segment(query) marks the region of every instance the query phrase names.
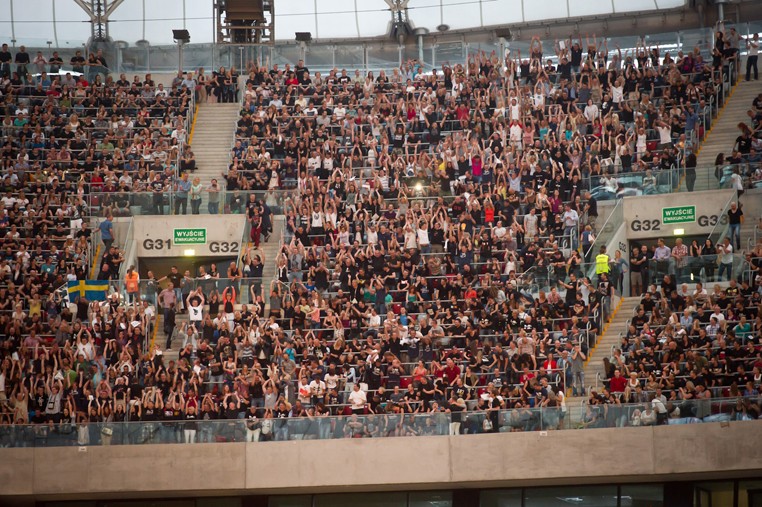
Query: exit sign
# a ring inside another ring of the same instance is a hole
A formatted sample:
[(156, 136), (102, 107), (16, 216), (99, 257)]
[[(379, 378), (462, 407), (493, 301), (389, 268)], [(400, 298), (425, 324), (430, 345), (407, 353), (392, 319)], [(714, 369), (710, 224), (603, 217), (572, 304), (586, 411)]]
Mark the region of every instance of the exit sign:
[(680, 206), (678, 207), (672, 207), (662, 208), (662, 224), (669, 224), (688, 223), (696, 221), (696, 206)]
[(182, 228), (178, 229), (173, 229), (173, 245), (189, 245), (206, 244), (207, 240), (207, 228)]

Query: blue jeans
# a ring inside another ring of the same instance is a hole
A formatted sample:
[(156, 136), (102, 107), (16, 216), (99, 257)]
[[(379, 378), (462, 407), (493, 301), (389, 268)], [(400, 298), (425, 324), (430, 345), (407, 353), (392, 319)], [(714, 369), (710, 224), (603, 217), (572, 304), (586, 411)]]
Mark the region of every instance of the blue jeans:
[(729, 224), (729, 235), (731, 244), (733, 244), (735, 239), (735, 246), (736, 250), (740, 250), (741, 246), (741, 240), (740, 235), (741, 224)]
[(732, 276), (732, 269), (733, 265), (732, 262), (727, 264), (725, 263), (720, 263), (717, 279), (718, 281), (722, 280), (723, 272), (723, 271), (727, 271), (727, 281), (728, 279), (729, 281)]
[(573, 385), (573, 396), (585, 396), (584, 371), (579, 372), (573, 372), (573, 376), (574, 380)]
[(564, 236), (569, 238), (569, 247), (573, 250), (577, 250), (577, 234), (575, 234), (576, 228), (575, 226), (565, 226), (564, 231)]

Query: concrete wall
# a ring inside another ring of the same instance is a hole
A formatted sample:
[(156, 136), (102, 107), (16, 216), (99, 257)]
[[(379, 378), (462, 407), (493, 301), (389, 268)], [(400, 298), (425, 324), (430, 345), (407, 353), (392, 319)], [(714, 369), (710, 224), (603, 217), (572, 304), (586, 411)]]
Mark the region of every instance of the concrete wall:
[[(720, 215), (725, 205), (733, 194), (734, 190), (716, 190), (688, 193), (678, 193), (648, 196), (626, 197), (623, 201), (625, 221), (627, 225), (627, 239), (669, 237), (674, 235), (674, 229), (684, 229), (683, 235), (690, 235), (709, 234), (713, 228), (710, 220), (713, 215), (716, 221)], [(662, 219), (662, 209), (668, 207), (687, 206), (696, 206), (696, 221), (687, 223), (671, 224), (663, 224)]]
[(743, 205), (743, 210), (747, 221), (752, 219), (755, 223), (762, 218), (762, 189), (757, 188), (755, 189), (747, 190), (741, 198), (740, 200)]
[[(133, 218), (134, 222), (132, 233), (137, 245), (137, 257), (179, 257), (185, 255), (186, 250), (191, 249), (195, 251), (195, 256), (220, 256), (224, 257), (237, 256), (242, 246), (242, 237), (246, 220), (244, 215), (177, 215), (173, 216), (137, 216)], [(171, 242), (167, 245), (167, 239), (172, 239), (174, 228), (205, 228), (207, 232), (207, 240), (205, 244), (187, 245), (175, 245)]]
[(762, 425), (758, 421), (675, 426), (519, 433), (448, 437), (427, 437), (215, 444), (123, 446), (76, 448), (3, 449), (0, 453), (0, 505), (15, 500), (158, 497), (163, 496), (305, 493), (459, 488), (468, 487), (506, 487), (618, 482), (642, 482), (685, 479), (754, 477), (762, 474), (762, 459), (755, 443), (762, 439)]

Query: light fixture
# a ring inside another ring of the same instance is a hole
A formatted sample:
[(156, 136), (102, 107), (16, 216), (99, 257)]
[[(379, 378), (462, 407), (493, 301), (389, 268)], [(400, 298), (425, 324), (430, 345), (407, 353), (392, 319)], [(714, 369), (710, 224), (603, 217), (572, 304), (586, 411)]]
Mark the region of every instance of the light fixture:
[(179, 43), (186, 43), (190, 42), (190, 37), (188, 29), (173, 29), (172, 31), (174, 40)]
[(685, 234), (685, 230), (682, 228), (677, 228), (673, 230), (673, 234), (676, 236), (680, 236)]
[(185, 249), (184, 252), (184, 256), (190, 257), (195, 256), (195, 249)]

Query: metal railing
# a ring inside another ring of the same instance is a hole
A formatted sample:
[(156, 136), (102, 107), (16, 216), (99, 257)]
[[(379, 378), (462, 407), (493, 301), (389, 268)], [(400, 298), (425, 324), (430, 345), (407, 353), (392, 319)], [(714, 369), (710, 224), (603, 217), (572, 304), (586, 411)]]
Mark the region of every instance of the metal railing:
[[(755, 396), (723, 399), (662, 401), (619, 404), (587, 404), (582, 411), (572, 410), (563, 404), (537, 407), (531, 401), (509, 409), (446, 411), (440, 409), (426, 413), (391, 412), (392, 403), (376, 403), (374, 413), (368, 413), (365, 403), (352, 415), (333, 416), (326, 412), (317, 415), (313, 409), (291, 409), (287, 418), (274, 418), (272, 409), (262, 410), (256, 419), (249, 419), (244, 411), (233, 411), (234, 419), (216, 419), (217, 412), (208, 405), (202, 405), (195, 411), (197, 419), (122, 422), (123, 412), (115, 417), (110, 407), (104, 422), (80, 423), (67, 419), (51, 424), (34, 425), (22, 424), (0, 424), (0, 446), (21, 448), (75, 446), (218, 443), (231, 442), (251, 442), (428, 436), (460, 436), (473, 434), (669, 425), (755, 420), (761, 403)], [(213, 419), (204, 418), (210, 411)], [(406, 406), (404, 401), (396, 405)], [(126, 410), (134, 410), (131, 404)], [(102, 413), (104, 408), (95, 408)]]

